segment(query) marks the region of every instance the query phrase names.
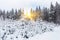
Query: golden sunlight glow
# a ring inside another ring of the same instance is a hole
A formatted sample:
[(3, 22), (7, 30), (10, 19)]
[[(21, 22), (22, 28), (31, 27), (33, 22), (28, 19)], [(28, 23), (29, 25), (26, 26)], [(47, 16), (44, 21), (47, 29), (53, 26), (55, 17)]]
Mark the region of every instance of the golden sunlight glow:
[(31, 19), (29, 20), (34, 20), (38, 18), (39, 14), (34, 11), (32, 12), (29, 10), (24, 10), (24, 18)]
[(24, 10), (24, 15), (26, 16), (30, 16), (30, 11), (28, 10)]
[(25, 18), (26, 18), (30, 19), (31, 17), (31, 15), (29, 10), (24, 10), (24, 14)]
[(32, 21), (32, 19), (31, 15), (30, 10), (24, 10), (24, 14), (25, 18), (31, 19)]

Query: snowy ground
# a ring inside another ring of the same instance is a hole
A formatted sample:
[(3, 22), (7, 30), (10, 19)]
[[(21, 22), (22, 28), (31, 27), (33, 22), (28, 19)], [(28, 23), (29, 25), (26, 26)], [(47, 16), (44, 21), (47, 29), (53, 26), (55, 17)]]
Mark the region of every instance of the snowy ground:
[(2, 21), (4, 20), (0, 20), (0, 40), (59, 40), (60, 38), (59, 39), (60, 35), (60, 28), (59, 30), (60, 26), (59, 25), (52, 23), (51, 23), (44, 21), (35, 21), (37, 22), (32, 21), (28, 21), (24, 20), (26, 21), (21, 20), (17, 21), (9, 20)]
[(54, 28), (54, 32), (46, 32), (40, 35), (41, 34), (38, 34), (35, 36), (28, 39), (29, 40), (60, 40), (60, 27), (56, 28)]

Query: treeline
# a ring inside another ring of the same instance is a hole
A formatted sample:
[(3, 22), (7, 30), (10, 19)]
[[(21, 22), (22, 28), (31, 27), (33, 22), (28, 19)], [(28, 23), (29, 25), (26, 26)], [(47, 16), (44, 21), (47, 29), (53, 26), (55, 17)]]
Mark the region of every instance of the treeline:
[(20, 10), (15, 9), (17, 10), (12, 9), (11, 11), (7, 11), (7, 13), (4, 9), (3, 12), (1, 9), (0, 12), (0, 18), (4, 19), (2, 20), (9, 19), (14, 19), (12, 20), (20, 19), (21, 13), (22, 13), (20, 8)]
[[(12, 9), (12, 10), (6, 12), (5, 10), (1, 11), (3, 10), (0, 10), (0, 18), (2, 18), (2, 20), (8, 19), (17, 20), (22, 19), (20, 18), (24, 17), (24, 9), (18, 9), (20, 10), (15, 9), (17, 10)], [(31, 13), (33, 14), (32, 17), (35, 21), (37, 18), (41, 13), (40, 14), (41, 11), (40, 6), (35, 8), (37, 9), (35, 10), (34, 11), (31, 7), (30, 12)], [(34, 16), (34, 14), (35, 14), (35, 15)], [(29, 20), (30, 20), (30, 19), (29, 18)]]
[(48, 8), (43, 8), (43, 12), (44, 16), (43, 14), (43, 20), (45, 20), (49, 22), (60, 23), (60, 4), (59, 4), (56, 2), (55, 6), (51, 3), (49, 10)]
[[(39, 5), (39, 7), (35, 7), (37, 8), (34, 10), (31, 9), (32, 14), (33, 13), (37, 13), (41, 16), (38, 16), (44, 20), (49, 22), (60, 23), (60, 4), (56, 2), (55, 7), (51, 2), (50, 8), (45, 8), (41, 9)], [(11, 11), (7, 11), (7, 13), (4, 9), (4, 11), (0, 10), (0, 18), (4, 19), (2, 20), (9, 19), (14, 19), (12, 20), (20, 19), (22, 15), (20, 15), (24, 13), (24, 9), (22, 12), (21, 9), (17, 10), (12, 9)]]

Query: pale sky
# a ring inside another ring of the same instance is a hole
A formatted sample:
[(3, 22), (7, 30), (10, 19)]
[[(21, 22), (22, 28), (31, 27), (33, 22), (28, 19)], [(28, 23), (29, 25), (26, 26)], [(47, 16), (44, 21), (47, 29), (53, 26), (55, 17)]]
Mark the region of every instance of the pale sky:
[(23, 9), (35, 8), (36, 6), (47, 7), (49, 8), (50, 3), (52, 2), (54, 5), (56, 1), (58, 1), (59, 4), (60, 0), (4, 0), (0, 0), (0, 9), (5, 10), (3, 9), (8, 10), (9, 10), (13, 8), (16, 9), (23, 8), (21, 9), (25, 8)]

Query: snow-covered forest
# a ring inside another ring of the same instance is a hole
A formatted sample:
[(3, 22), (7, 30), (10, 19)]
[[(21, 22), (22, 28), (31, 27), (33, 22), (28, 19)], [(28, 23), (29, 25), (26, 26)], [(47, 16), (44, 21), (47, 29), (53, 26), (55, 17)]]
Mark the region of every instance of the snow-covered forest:
[[(40, 6), (36, 7), (36, 9), (34, 10), (31, 8), (30, 12), (33, 13), (34, 13), (33, 15), (32, 18), (33, 20), (28, 19), (30, 18), (24, 18), (26, 17), (22, 14), (24, 14), (24, 10), (21, 9), (17, 10), (18, 9), (15, 10), (13, 9), (9, 11), (1, 10), (0, 11), (0, 40), (60, 40), (59, 36), (60, 38), (60, 33), (59, 35), (60, 31), (60, 28), (59, 30), (60, 26), (60, 13), (59, 15), (60, 11), (60, 5), (57, 1), (55, 5), (55, 7), (51, 2), (50, 8), (43, 7), (45, 8), (41, 9)], [(35, 14), (36, 14), (35, 17), (34, 14)], [(37, 14), (38, 14), (39, 15), (37, 15)]]
[[(32, 9), (32, 7), (30, 11), (34, 13), (34, 12), (39, 13), (40, 17), (41, 18), (43, 18), (41, 19), (49, 22), (60, 23), (60, 13), (59, 15), (60, 11), (60, 5), (57, 1), (55, 5), (55, 7), (51, 2), (50, 7), (51, 8), (46, 8), (45, 6), (42, 10), (40, 7), (41, 6), (37, 6), (35, 10)], [(0, 17), (2, 20), (9, 19), (13, 19), (14, 20), (19, 19), (20, 20), (21, 19), (21, 15), (24, 13), (24, 9), (18, 9), (20, 10), (15, 9), (15, 11), (12, 7), (12, 10), (8, 11), (2, 10), (0, 8)]]

